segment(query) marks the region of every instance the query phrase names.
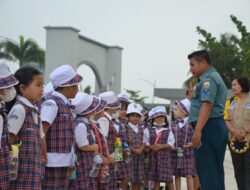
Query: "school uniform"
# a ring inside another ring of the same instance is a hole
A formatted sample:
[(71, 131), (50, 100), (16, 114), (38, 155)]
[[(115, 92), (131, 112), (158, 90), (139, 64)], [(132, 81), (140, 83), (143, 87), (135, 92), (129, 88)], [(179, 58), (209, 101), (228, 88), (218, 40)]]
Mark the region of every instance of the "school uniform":
[[(184, 148), (183, 150), (184, 150), (182, 161), (183, 163), (183, 167), (179, 169), (177, 167), (177, 152), (175, 151), (172, 152), (172, 158), (173, 174), (176, 176), (186, 177), (186, 176), (190, 175), (194, 176), (197, 175), (196, 172), (195, 164), (194, 151), (192, 147), (188, 148)], [(192, 127), (188, 124), (188, 119), (187, 117), (182, 120), (178, 120), (177, 122), (172, 123), (171, 128), (172, 126), (172, 131), (174, 135), (175, 139), (175, 147), (179, 147), (183, 148), (183, 146), (189, 142), (191, 142), (192, 134), (193, 136), (193, 131)]]
[(18, 96), (15, 104), (10, 112), (8, 116), (9, 132), (16, 136), (14, 144), (18, 144), (22, 142), (21, 146), (19, 148), (19, 158), (17, 179), (10, 182), (10, 189), (16, 190), (21, 189), (33, 190), (36, 189), (41, 189), (43, 173), (44, 167), (43, 169), (42, 153), (41, 140), (44, 136), (43, 130), (40, 119), (39, 114), (38, 108), (35, 106), (24, 97)]
[[(107, 150), (105, 145), (106, 141), (106, 140), (103, 134), (100, 126), (99, 123), (95, 122), (94, 124), (95, 124), (99, 132), (99, 136), (101, 141), (102, 146), (101, 153), (102, 151), (102, 156), (107, 157)], [(100, 183), (99, 179), (97, 179), (98, 186), (97, 184), (97, 186), (98, 190), (109, 190), (109, 183)], [(103, 163), (102, 166), (104, 166)]]
[[(0, 186), (2, 190), (6, 190), (9, 189), (10, 182), (9, 173), (9, 136), (7, 118), (7, 114), (6, 116), (7, 110), (5, 109), (5, 105), (4, 100), (0, 100)], [(8, 88), (14, 88), (12, 87), (18, 83), (18, 82), (14, 75), (10, 73), (10, 70), (4, 60), (0, 60), (0, 90), (4, 90)], [(6, 97), (9, 94), (5, 94)]]
[(78, 148), (88, 145), (91, 145), (96, 143), (96, 142), (92, 128), (87, 119), (83, 117), (78, 115), (76, 119), (76, 125), (77, 125), (75, 130), (76, 134), (77, 151), (75, 152), (77, 153), (78, 165), (76, 171), (77, 185), (77, 189), (96, 190), (97, 188), (97, 182), (96, 178), (94, 178), (90, 177), (90, 173), (92, 166), (94, 155), (92, 151), (83, 151)]
[[(114, 124), (112, 120), (112, 116), (110, 115), (106, 112), (104, 112), (104, 117), (100, 118), (98, 121), (99, 124), (102, 129), (103, 134), (107, 140), (108, 144), (108, 147), (110, 155), (115, 151), (115, 141), (118, 135), (114, 127)], [(120, 103), (117, 98), (114, 92), (110, 91), (102, 93), (99, 96), (101, 99), (107, 102), (107, 104), (105, 107), (105, 108), (112, 109), (116, 109), (120, 108)], [(110, 177), (109, 188), (111, 190), (115, 190), (117, 187), (117, 177), (114, 166), (113, 164), (109, 164), (109, 173)]]
[[(107, 137), (108, 147), (110, 155), (112, 155), (113, 152), (114, 154), (115, 148), (115, 142), (118, 135), (114, 127), (114, 122), (113, 124), (112, 117), (107, 113), (105, 113), (105, 118), (109, 123), (108, 133)], [(117, 187), (117, 176), (115, 170), (115, 168), (113, 164), (109, 164), (109, 172), (110, 176), (109, 189), (116, 189)], [(102, 126), (101, 124), (100, 126)]]
[[(136, 155), (133, 153), (131, 153), (131, 159), (130, 163), (131, 171), (131, 175), (130, 179), (132, 183), (133, 182), (137, 183), (142, 182), (147, 178), (145, 174), (146, 170), (145, 171), (144, 156), (143, 152), (141, 155)], [(144, 140), (144, 133), (142, 127), (139, 125), (133, 125), (133, 124), (129, 122), (126, 126), (127, 134), (131, 141), (129, 144), (130, 147), (137, 148), (141, 147), (145, 143)]]
[[(155, 180), (165, 182), (171, 182), (173, 179), (173, 175), (171, 159), (171, 151), (167, 149), (162, 149), (157, 152), (152, 152), (154, 151), (150, 150), (149, 155), (149, 179), (151, 180)], [(161, 128), (154, 126), (150, 129), (150, 145), (159, 144), (169, 144), (169, 140), (172, 136), (170, 129), (166, 128), (163, 127), (165, 126), (159, 127)]]
[(43, 182), (43, 189), (63, 189), (68, 186), (72, 170), (74, 166), (74, 147), (75, 143), (74, 128), (74, 117), (70, 106), (66, 97), (58, 92), (54, 91), (49, 99), (43, 103), (41, 111), (41, 117), (42, 121), (47, 122), (51, 125), (46, 135), (47, 153), (47, 157), (48, 161), (47, 165), (45, 169), (45, 178)]
[[(125, 178), (130, 178), (131, 174), (131, 171), (130, 164), (125, 162), (125, 160), (121, 161), (118, 161), (117, 164), (117, 179), (121, 180)], [(118, 120), (113, 120), (114, 124), (114, 127), (118, 135), (116, 136), (121, 139), (122, 144), (127, 144), (128, 139), (126, 129), (124, 125), (125, 123), (126, 125), (126, 120), (122, 120), (125, 122), (121, 123), (121, 120), (120, 120), (116, 119)]]
[(5, 190), (9, 189), (9, 182), (10, 184), (9, 177), (9, 147), (8, 136), (8, 132), (7, 117), (4, 103), (2, 102), (0, 102), (0, 156), (1, 154), (0, 159), (0, 185), (1, 189)]
[(51, 124), (46, 134), (47, 154), (48, 163), (45, 169), (45, 178), (43, 184), (43, 189), (65, 189), (68, 187), (71, 175), (75, 164), (74, 161), (74, 148), (75, 144), (74, 123), (74, 116), (72, 112), (72, 107), (66, 97), (62, 94), (56, 91), (56, 88), (61, 87), (65, 88), (77, 85), (82, 81), (82, 77), (78, 74), (75, 71), (70, 65), (63, 65), (53, 70), (49, 77), (54, 90), (55, 89), (46, 101), (42, 104), (41, 109), (41, 117), (42, 121)]

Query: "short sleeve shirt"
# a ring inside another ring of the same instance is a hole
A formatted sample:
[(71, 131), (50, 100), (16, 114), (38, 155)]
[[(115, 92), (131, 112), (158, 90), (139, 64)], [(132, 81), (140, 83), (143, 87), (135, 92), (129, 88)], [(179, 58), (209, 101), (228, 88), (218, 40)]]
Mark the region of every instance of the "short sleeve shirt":
[(215, 69), (215, 68), (211, 67), (199, 77), (198, 83), (194, 88), (192, 93), (191, 108), (190, 106), (189, 123), (193, 122), (198, 120), (199, 114), (200, 109), (203, 102), (209, 102), (214, 105), (213, 106), (210, 117), (208, 118), (214, 118), (223, 117), (224, 113), (224, 109), (227, 96), (227, 89), (222, 79), (219, 74)]

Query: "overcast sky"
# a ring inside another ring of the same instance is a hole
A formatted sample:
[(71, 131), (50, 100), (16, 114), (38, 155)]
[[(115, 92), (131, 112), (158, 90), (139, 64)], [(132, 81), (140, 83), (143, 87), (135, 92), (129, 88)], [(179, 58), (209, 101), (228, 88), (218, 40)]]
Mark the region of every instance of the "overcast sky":
[[(153, 87), (139, 79), (145, 79), (152, 83), (156, 80), (156, 87), (163, 88), (180, 88), (185, 80), (188, 78), (187, 74), (189, 69), (188, 64), (187, 55), (198, 48), (198, 41), (201, 37), (196, 33), (196, 26), (200, 26), (210, 32), (217, 37), (221, 34), (225, 32), (233, 33), (237, 34), (237, 31), (229, 16), (233, 14), (246, 25), (249, 32), (250, 28), (250, 15), (249, 11), (250, 4), (250, 0), (158, 0), (41, 0), (0, 0), (0, 36), (4, 36), (16, 40), (21, 34), (26, 38), (33, 38), (39, 43), (41, 47), (45, 48), (45, 31), (44, 26), (71, 26), (79, 29), (81, 34), (100, 42), (110, 45), (118, 45), (124, 48), (122, 56), (122, 88), (137, 90), (141, 90), (141, 95), (150, 97), (146, 100), (151, 101), (152, 97)], [(85, 80), (85, 85), (89, 84), (93, 84), (93, 73), (87, 68), (80, 69), (83, 73)], [(16, 66), (11, 68), (15, 70)]]

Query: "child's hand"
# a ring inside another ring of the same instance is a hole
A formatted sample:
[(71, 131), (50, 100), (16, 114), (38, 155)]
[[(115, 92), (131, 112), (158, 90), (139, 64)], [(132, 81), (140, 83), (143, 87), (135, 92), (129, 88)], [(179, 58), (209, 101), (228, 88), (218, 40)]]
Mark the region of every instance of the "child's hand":
[(109, 159), (108, 158), (103, 156), (102, 159), (103, 159), (103, 163), (104, 165), (108, 165), (109, 163)]
[(116, 162), (113, 157), (109, 156), (108, 157), (108, 162), (111, 164), (115, 165), (116, 163)]
[(193, 147), (193, 143), (192, 142), (188, 142), (188, 143), (184, 145), (184, 148), (188, 148)]
[(99, 147), (98, 146), (97, 144), (94, 144), (92, 145), (93, 149), (94, 152), (98, 152)]
[(136, 150), (138, 150), (138, 154), (141, 155), (144, 149), (144, 146), (141, 147)]
[(162, 150), (162, 148), (161, 144), (154, 144), (156, 145), (152, 145), (152, 150), (155, 152), (159, 151), (161, 148)]

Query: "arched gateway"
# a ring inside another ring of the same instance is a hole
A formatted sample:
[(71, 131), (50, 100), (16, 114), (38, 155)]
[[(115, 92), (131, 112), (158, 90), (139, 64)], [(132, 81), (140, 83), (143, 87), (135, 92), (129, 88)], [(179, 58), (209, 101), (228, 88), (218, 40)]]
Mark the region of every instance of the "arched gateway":
[(122, 48), (118, 46), (108, 46), (99, 42), (93, 40), (79, 34), (80, 30), (76, 29), (72, 27), (60, 27), (46, 26), (46, 40), (45, 73), (46, 81), (48, 81), (48, 77), (49, 73), (57, 67), (61, 65), (67, 64), (71, 65), (76, 70), (80, 65), (84, 64), (89, 66), (93, 71), (95, 75), (96, 79), (96, 85), (95, 94), (105, 90), (109, 85), (109, 90), (112, 90), (117, 93), (121, 91), (121, 66)]

